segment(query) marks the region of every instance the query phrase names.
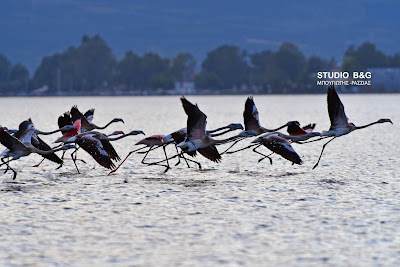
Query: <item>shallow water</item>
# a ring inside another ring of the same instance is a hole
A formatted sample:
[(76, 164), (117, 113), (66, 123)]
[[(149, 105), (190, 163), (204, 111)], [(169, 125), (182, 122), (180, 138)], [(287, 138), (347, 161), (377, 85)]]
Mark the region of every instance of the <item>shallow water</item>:
[[(339, 138), (328, 145), (319, 167), (312, 171), (322, 146), (320, 142), (294, 146), (305, 163), (300, 166), (293, 166), (287, 161), (275, 155), (271, 166), (267, 160), (257, 164), (258, 156), (252, 150), (225, 156), (219, 165), (197, 156), (204, 168), (201, 172), (195, 165), (188, 169), (183, 163), (164, 174), (162, 167), (141, 165), (141, 155), (133, 155), (118, 172), (108, 177), (107, 170), (98, 165), (82, 150), (77, 154), (89, 164), (78, 163), (82, 174), (77, 174), (71, 161), (66, 161), (65, 166), (58, 170), (52, 162), (44, 162), (40, 168), (30, 167), (41, 160), (40, 156), (32, 155), (12, 164), (18, 172), (17, 180), (12, 182), (11, 173), (1, 174), (0, 265), (67, 265), (166, 266), (265, 265), (276, 266), (359, 265), (400, 265), (400, 148), (399, 141), (400, 95), (341, 95), (349, 119), (357, 125), (363, 125), (381, 118), (391, 118), (395, 125), (385, 124), (375, 125)], [(185, 126), (186, 118), (178, 97), (83, 97), (79, 98), (0, 98), (0, 124), (15, 129), (21, 121), (31, 117), (37, 129), (50, 130), (56, 127), (57, 117), (76, 103), (81, 110), (96, 108), (94, 123), (101, 126), (115, 117), (124, 118), (125, 124), (114, 124), (104, 132), (141, 129), (148, 135), (169, 133)], [(290, 120), (298, 120), (303, 124), (317, 122), (317, 131), (325, 130), (330, 126), (326, 106), (326, 95), (312, 96), (254, 96), (259, 111), (261, 124), (268, 128), (274, 128)], [(189, 96), (189, 100), (197, 103), (202, 111), (208, 115), (208, 128), (212, 129), (234, 122), (241, 122), (245, 96)], [(112, 143), (123, 158), (142, 136), (134, 136)], [(150, 156), (150, 160), (162, 158), (162, 150)], [(58, 135), (54, 135), (42, 137), (50, 144)], [(247, 145), (250, 140), (244, 140), (237, 148)], [(172, 147), (167, 152), (172, 155), (174, 151)]]

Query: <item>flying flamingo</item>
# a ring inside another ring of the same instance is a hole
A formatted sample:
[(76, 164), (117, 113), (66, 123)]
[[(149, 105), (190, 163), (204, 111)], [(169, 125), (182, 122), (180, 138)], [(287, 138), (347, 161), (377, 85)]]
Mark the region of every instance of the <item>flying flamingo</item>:
[[(81, 132), (81, 128), (80, 121), (78, 121), (74, 124), (72, 121), (71, 117), (70, 112), (65, 112), (63, 115), (59, 116), (58, 121), (59, 130), (62, 134), (62, 136), (56, 139), (55, 143), (61, 143), (78, 134)], [(32, 167), (39, 167), (44, 160), (44, 159), (35, 165)], [(64, 157), (66, 150), (64, 150), (61, 159), (65, 160), (64, 159)], [(75, 159), (75, 161), (78, 160), (84, 162), (82, 163), (86, 163), (84, 160), (80, 159)], [(54, 149), (59, 147), (62, 146), (62, 145), (51, 148)], [(74, 160), (74, 158), (71, 159)]]
[(251, 137), (257, 136), (264, 133), (273, 132), (277, 131), (285, 127), (293, 124), (295, 122), (289, 122), (275, 129), (269, 129), (265, 128), (260, 125), (259, 117), (259, 113), (253, 99), (250, 95), (245, 102), (245, 108), (243, 114), (245, 130), (238, 134), (238, 139), (230, 146), (223, 152), (221, 154), (227, 153), (234, 145), (246, 138)]
[[(47, 132), (42, 132), (38, 130), (35, 128), (34, 132), (32, 135), (31, 140), (31, 144), (38, 149), (45, 151), (47, 151), (52, 150), (50, 146), (46, 144), (43, 140), (38, 137), (38, 134), (42, 133), (47, 134), (49, 133)], [(30, 119), (29, 119), (24, 121), (19, 125), (19, 129), (15, 131), (12, 135), (16, 138), (20, 140), (24, 137), (24, 134), (27, 129), (29, 125), (33, 124), (32, 120)], [(61, 167), (62, 167), (63, 162), (55, 153), (47, 155), (43, 155), (43, 161), (44, 159), (48, 159), (52, 161), (60, 164), (60, 165), (57, 169)], [(72, 125), (70, 126), (64, 128), (66, 129), (70, 129), (75, 126)]]
[(269, 158), (271, 165), (273, 160), (269, 157), (271, 155), (264, 155), (256, 150), (259, 146), (263, 145), (273, 152), (280, 155), (284, 158), (290, 161), (294, 164), (302, 165), (302, 161), (299, 156), (293, 148), (290, 142), (279, 133), (268, 133), (259, 137), (251, 142), (258, 145), (252, 150), (259, 154), (265, 156), (257, 161), (260, 162), (266, 158)]
[[(129, 152), (125, 158), (120, 164), (120, 165), (109, 173), (109, 175), (112, 173), (116, 172), (120, 167), (127, 159), (130, 155), (134, 153), (142, 150), (146, 148), (150, 148), (145, 152), (145, 155), (140, 163), (144, 164), (153, 165), (158, 165), (166, 167), (165, 171), (163, 172), (167, 172), (170, 168), (165, 148), (168, 144), (172, 143), (173, 141), (172, 137), (169, 134), (168, 136), (159, 134), (160, 135), (153, 135), (142, 139), (135, 144), (136, 145), (144, 145), (144, 146)], [(154, 147), (162, 147), (164, 152), (165, 158), (166, 156), (167, 165), (160, 164), (156, 163), (150, 163), (144, 162), (148, 154), (152, 149)]]
[[(7, 148), (4, 152), (0, 154), (2, 162), (3, 162), (0, 166), (5, 164), (7, 167), (6, 171), (9, 169), (13, 171), (13, 181), (17, 177), (17, 172), (9, 166), (9, 163), (22, 157), (30, 155), (32, 153), (36, 153), (41, 155), (59, 164), (62, 164), (62, 160), (57, 157), (55, 158), (52, 156), (57, 156), (53, 153), (60, 150), (70, 149), (74, 145), (66, 145), (58, 149), (52, 150), (43, 150), (38, 148), (31, 144), (32, 140), (34, 136), (35, 129), (33, 123), (25, 123), (26, 127), (20, 138), (20, 140), (13, 136), (9, 135), (2, 127), (0, 130), (0, 143)], [(7, 162), (3, 159), (11, 157)]]
[(300, 128), (300, 123), (297, 121), (291, 121), (287, 123), (287, 132), (292, 136), (303, 135), (313, 132), (314, 129), (316, 125), (315, 123), (306, 125), (307, 126), (301, 127)]
[[(239, 123), (231, 123), (231, 124), (212, 130), (207, 130), (206, 132), (209, 137), (214, 137), (222, 135), (235, 130), (243, 130), (243, 126)], [(187, 135), (187, 128), (183, 128), (181, 129), (176, 131), (168, 135), (167, 136), (168, 139), (172, 138), (174, 142), (168, 142), (163, 144), (163, 146), (166, 146), (172, 143), (176, 145), (184, 141)], [(187, 161), (190, 161), (196, 163), (199, 167), (199, 169), (201, 169), (201, 165), (199, 162), (189, 159), (186, 158), (183, 153), (179, 153), (177, 150), (177, 154), (169, 159), (171, 159), (175, 157), (178, 157), (178, 161), (175, 165), (175, 166), (179, 164), (181, 156), (185, 161), (188, 167), (190, 168), (190, 167)], [(193, 151), (186, 153), (194, 158), (196, 155), (196, 151)], [(160, 163), (167, 160), (168, 159), (167, 157), (166, 160), (163, 160), (158, 162), (152, 163), (155, 164)], [(153, 150), (157, 148), (161, 146), (158, 146), (150, 149)]]
[[(94, 110), (94, 109), (89, 110), (85, 113), (86, 115), (86, 116), (81, 113), (78, 109), (76, 105), (71, 108), (70, 115), (71, 113), (71, 118), (74, 124), (78, 122), (81, 126), (81, 132), (90, 131), (97, 129), (104, 129), (106, 128), (113, 123), (118, 122), (122, 122), (124, 123), (123, 119), (119, 118), (115, 118), (105, 125), (105, 126), (101, 127), (96, 125), (91, 122), (93, 118)], [(85, 117), (88, 116), (89, 120)]]
[[(128, 136), (142, 134), (145, 132), (134, 130), (127, 134), (123, 134), (114, 138), (108, 137), (115, 134), (120, 134), (120, 131), (114, 133), (108, 136), (102, 133), (96, 131), (92, 131), (86, 132), (76, 135), (72, 137), (63, 143), (75, 143), (81, 147), (87, 152), (102, 166), (108, 169), (113, 169), (115, 166), (112, 160), (116, 161), (121, 160), (114, 148), (109, 142), (119, 140)], [(75, 162), (75, 158), (74, 163), (76, 168), (79, 174), (79, 170)]]
[(196, 151), (196, 150), (202, 155), (208, 159), (212, 161), (217, 163), (221, 161), (221, 156), (216, 147), (216, 145), (224, 144), (233, 141), (237, 140), (241, 136), (234, 136), (226, 139), (220, 140), (213, 139), (206, 131), (206, 120), (207, 116), (198, 108), (198, 106), (191, 103), (184, 97), (182, 95), (181, 100), (184, 110), (188, 117), (187, 122), (187, 135), (185, 140), (177, 145), (179, 147), (186, 153)]
[[(187, 128), (183, 128), (168, 135), (163, 135), (159, 134), (150, 136), (143, 139), (136, 143), (135, 145), (144, 145), (144, 146), (135, 150), (129, 152), (125, 159), (122, 161), (118, 167), (108, 174), (115, 173), (126, 160), (130, 155), (136, 152), (141, 153), (140, 151), (146, 148), (150, 148), (146, 151), (144, 151), (145, 155), (141, 162), (142, 164), (153, 165), (158, 165), (166, 167), (165, 172), (167, 172), (170, 168), (168, 160), (178, 156), (178, 160), (182, 156), (185, 160), (189, 168), (190, 167), (187, 161), (195, 162), (201, 170), (201, 165), (199, 162), (186, 158), (177, 151), (177, 153), (175, 156), (168, 158), (166, 151), (166, 146), (173, 143), (178, 144), (185, 140), (187, 133)], [(240, 124), (232, 123), (226, 126), (218, 128), (214, 130), (207, 131), (207, 134), (211, 136), (218, 136), (237, 129), (243, 129), (243, 126)], [(144, 161), (148, 155), (149, 152), (158, 148), (162, 147), (164, 151), (165, 159), (161, 161), (149, 163)], [(196, 150), (187, 154), (194, 156), (196, 155)], [(167, 165), (158, 164), (166, 160)], [(174, 165), (178, 165), (180, 163), (180, 159), (179, 161)], [(222, 130), (226, 130), (219, 133), (218, 132)]]
[[(272, 165), (272, 160), (270, 156), (275, 153), (280, 155), (294, 164), (303, 164), (300, 158), (291, 145), (292, 142), (298, 142), (306, 140), (316, 136), (320, 136), (321, 134), (317, 132), (310, 132), (305, 134), (293, 135), (286, 135), (279, 132), (274, 132), (270, 133), (267, 133), (258, 137), (254, 140), (248, 146), (235, 151), (228, 151), (227, 154), (231, 154), (254, 147), (252, 151), (263, 156), (264, 157), (258, 160), (259, 163), (267, 157)], [(273, 152), (269, 155), (265, 155), (256, 150), (259, 146), (263, 145)]]
[(334, 87), (335, 86), (329, 86), (327, 92), (327, 99), (328, 111), (330, 119), (331, 125), (328, 131), (324, 131), (320, 134), (323, 136), (319, 140), (330, 137), (334, 137), (323, 145), (319, 158), (313, 169), (317, 167), (319, 163), (326, 145), (338, 137), (348, 134), (352, 131), (365, 128), (375, 124), (388, 122), (393, 124), (390, 119), (379, 119), (378, 121), (362, 126), (356, 126), (352, 123), (349, 123), (346, 115), (344, 110), (344, 106), (341, 101)]

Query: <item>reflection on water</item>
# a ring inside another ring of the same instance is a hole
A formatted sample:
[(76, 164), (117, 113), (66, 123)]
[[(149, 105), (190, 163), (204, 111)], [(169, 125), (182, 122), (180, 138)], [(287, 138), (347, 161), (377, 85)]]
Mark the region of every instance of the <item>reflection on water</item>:
[[(55, 265), (165, 265), (276, 265), (355, 265), (400, 264), (400, 207), (399, 142), (400, 95), (342, 95), (348, 118), (357, 125), (363, 125), (381, 118), (392, 118), (394, 125), (384, 124), (357, 131), (342, 137), (329, 144), (318, 168), (311, 170), (318, 157), (322, 144), (293, 145), (305, 163), (301, 166), (295, 166), (275, 155), (273, 166), (267, 160), (257, 164), (258, 157), (251, 150), (224, 156), (221, 164), (216, 164), (197, 156), (206, 171), (200, 171), (194, 165), (189, 169), (182, 163), (165, 174), (159, 166), (145, 166), (140, 164), (142, 155), (135, 154), (115, 175), (107, 176), (108, 171), (98, 165), (81, 150), (78, 155), (89, 163), (78, 163), (82, 173), (77, 174), (70, 160), (59, 170), (50, 162), (44, 162), (41, 168), (30, 167), (40, 161), (40, 157), (34, 154), (13, 164), (19, 173), (15, 183), (10, 182), (10, 173), (1, 176), (1, 189), (0, 265), (33, 265), (40, 263)], [(83, 97), (79, 98), (0, 98), (0, 124), (15, 129), (19, 122), (30, 117), (38, 129), (47, 130), (56, 128), (58, 116), (75, 104), (82, 110), (96, 107), (94, 123), (101, 126), (116, 117), (123, 117), (125, 124), (113, 124), (106, 132), (139, 129), (148, 134), (167, 134), (185, 126), (186, 118), (178, 97), (118, 97), (112, 98)], [(325, 95), (313, 96), (255, 96), (261, 123), (265, 127), (272, 128), (291, 120), (298, 120), (303, 124), (317, 122), (317, 131), (326, 130), (329, 126)], [(214, 128), (234, 122), (241, 122), (245, 96), (188, 96), (208, 115), (208, 128)], [(134, 148), (134, 143), (142, 137), (134, 136), (113, 143), (121, 158)], [(149, 155), (149, 160), (162, 157), (162, 150)], [(44, 136), (50, 144), (57, 136)], [(246, 146), (250, 140), (245, 140), (238, 147)], [(167, 153), (174, 153), (172, 146)]]

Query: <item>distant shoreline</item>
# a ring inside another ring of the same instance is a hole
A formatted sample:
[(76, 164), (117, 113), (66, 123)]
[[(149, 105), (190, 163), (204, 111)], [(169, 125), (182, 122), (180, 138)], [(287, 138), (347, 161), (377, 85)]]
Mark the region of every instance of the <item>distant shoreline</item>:
[[(129, 97), (134, 96), (142, 97), (153, 96), (179, 96), (183, 95), (204, 96), (232, 96), (239, 95), (237, 96), (250, 95), (290, 95), (294, 96), (303, 95), (325, 95), (325, 92), (317, 93), (253, 93), (249, 92), (247, 93), (238, 93), (226, 94), (228, 93), (220, 94), (217, 93), (213, 94), (192, 93), (186, 94), (106, 94), (108, 93), (102, 94), (66, 94), (61, 95), (57, 94), (51, 95), (33, 95), (29, 94), (23, 95), (0, 95), (0, 98), (27, 97), (33, 97), (37, 98), (44, 97), (118, 97), (125, 96)], [(400, 90), (396, 92), (340, 92), (344, 94), (361, 95), (365, 95), (382, 94), (387, 95), (394, 94), (400, 94)]]

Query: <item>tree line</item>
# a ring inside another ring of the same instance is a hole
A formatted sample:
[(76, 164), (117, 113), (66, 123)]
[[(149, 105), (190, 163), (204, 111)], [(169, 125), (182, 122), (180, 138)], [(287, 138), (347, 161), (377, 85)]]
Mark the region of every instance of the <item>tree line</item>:
[(346, 71), (363, 71), (371, 67), (400, 67), (400, 54), (388, 55), (377, 49), (373, 43), (366, 42), (358, 47), (350, 46), (346, 51), (340, 67), (334, 59), (324, 59), (314, 55), (306, 57), (294, 43), (282, 43), (277, 51), (265, 50), (254, 53), (250, 53), (234, 45), (222, 45), (209, 52), (198, 69), (196, 59), (189, 53), (180, 53), (171, 59), (162, 57), (158, 54), (151, 52), (139, 55), (131, 51), (126, 52), (123, 58), (119, 60), (114, 56), (111, 47), (98, 35), (91, 36), (84, 35), (79, 46), (71, 46), (63, 52), (44, 57), (39, 65), (35, 70), (31, 78), (27, 68), (20, 63), (13, 65), (5, 56), (0, 54), (0, 95), (29, 95), (41, 88), (46, 88), (42, 92), (49, 95), (62, 94), (75, 94), (84, 95), (97, 94), (101, 92), (121, 94), (168, 93), (174, 88), (176, 82), (193, 82), (199, 93), (205, 92), (210, 93), (310, 93), (319, 92), (320, 88), (316, 84), (316, 72), (323, 71), (341, 70)]

